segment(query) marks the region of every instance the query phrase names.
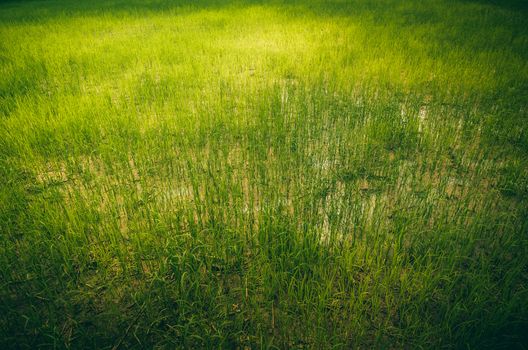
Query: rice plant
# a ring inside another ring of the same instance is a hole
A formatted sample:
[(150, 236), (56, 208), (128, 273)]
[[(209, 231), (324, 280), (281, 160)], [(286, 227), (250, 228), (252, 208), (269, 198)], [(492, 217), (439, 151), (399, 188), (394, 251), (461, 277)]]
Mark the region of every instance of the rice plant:
[(0, 348), (168, 348), (224, 348), (229, 349), (290, 348), (526, 348), (528, 326), (528, 10), (522, 1), (461, 0), (201, 1), (136, 0), (116, 1), (10, 1), (0, 3)]

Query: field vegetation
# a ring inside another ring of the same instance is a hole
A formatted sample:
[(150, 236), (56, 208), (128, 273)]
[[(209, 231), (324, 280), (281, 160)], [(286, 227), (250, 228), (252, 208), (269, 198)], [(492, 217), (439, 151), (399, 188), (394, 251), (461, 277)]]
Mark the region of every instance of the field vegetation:
[(247, 1), (179, 1), (157, 0), (85, 1), (53, 0), (45, 1), (9, 1), (0, 3), (0, 348), (236, 348), (523, 348), (528, 341), (528, 10), (522, 1), (417, 0)]

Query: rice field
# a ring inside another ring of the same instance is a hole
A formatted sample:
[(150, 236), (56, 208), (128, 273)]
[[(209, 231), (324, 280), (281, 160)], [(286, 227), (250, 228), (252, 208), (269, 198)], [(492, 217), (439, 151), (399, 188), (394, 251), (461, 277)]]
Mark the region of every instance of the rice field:
[(35, 0), (0, 2), (0, 349), (148, 349), (211, 348), (234, 349), (463, 349), (527, 349), (528, 337), (528, 7), (524, 1), (458, 0), (315, 0), (303, 1)]

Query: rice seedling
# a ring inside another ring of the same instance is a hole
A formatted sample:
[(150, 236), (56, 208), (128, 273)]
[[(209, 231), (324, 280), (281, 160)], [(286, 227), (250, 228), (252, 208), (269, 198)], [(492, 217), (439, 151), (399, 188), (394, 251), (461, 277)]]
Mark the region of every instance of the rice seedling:
[(410, 1), (184, 1), (148, 0), (74, 2), (65, 0), (0, 3), (0, 342), (1, 348), (524, 348), (528, 342), (528, 130), (527, 126), (528, 36), (527, 8), (522, 1), (450, 0)]

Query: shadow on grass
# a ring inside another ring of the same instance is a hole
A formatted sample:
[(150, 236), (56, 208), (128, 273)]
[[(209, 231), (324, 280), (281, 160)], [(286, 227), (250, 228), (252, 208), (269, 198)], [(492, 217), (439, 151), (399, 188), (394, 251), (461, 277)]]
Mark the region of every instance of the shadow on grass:
[(507, 10), (513, 11), (517, 11), (528, 12), (528, 1), (524, 0), (464, 0), (465, 2), (469, 2), (484, 5), (488, 5)]
[[(359, 0), (274, 0), (270, 1), (262, 0), (247, 0), (233, 1), (211, 0), (177, 0), (173, 1), (163, 0), (118, 0), (104, 1), (100, 0), (88, 1), (62, 0), (0, 0), (0, 23), (44, 23), (59, 18), (106, 16), (117, 17), (129, 16), (138, 17), (161, 13), (186, 15), (196, 11), (206, 10), (239, 9), (252, 6), (262, 6), (276, 9), (282, 11), (286, 10), (293, 16), (311, 16), (331, 18), (347, 18), (360, 17), (381, 25), (394, 24), (420, 24), (443, 21), (437, 9), (439, 4), (435, 2), (428, 4), (418, 1), (405, 3), (398, 0), (381, 0), (377, 1)], [(519, 12), (528, 11), (528, 0), (459, 0), (448, 6), (454, 6), (459, 16), (468, 11), (463, 4), (473, 4), (490, 5), (502, 9)]]
[(44, 22), (52, 20), (58, 17), (91, 16), (110, 15), (116, 17), (127, 15), (132, 15), (136, 16), (151, 13), (175, 11), (181, 11), (183, 14), (202, 9), (218, 9), (228, 6), (228, 3), (216, 0), (201, 0), (197, 1), (179, 0), (174, 1), (158, 0), (141, 0), (91, 1), (53, 0), (52, 1), (36, 0), (23, 1), (17, 0), (0, 0), (0, 22), (23, 23), (40, 22)]

